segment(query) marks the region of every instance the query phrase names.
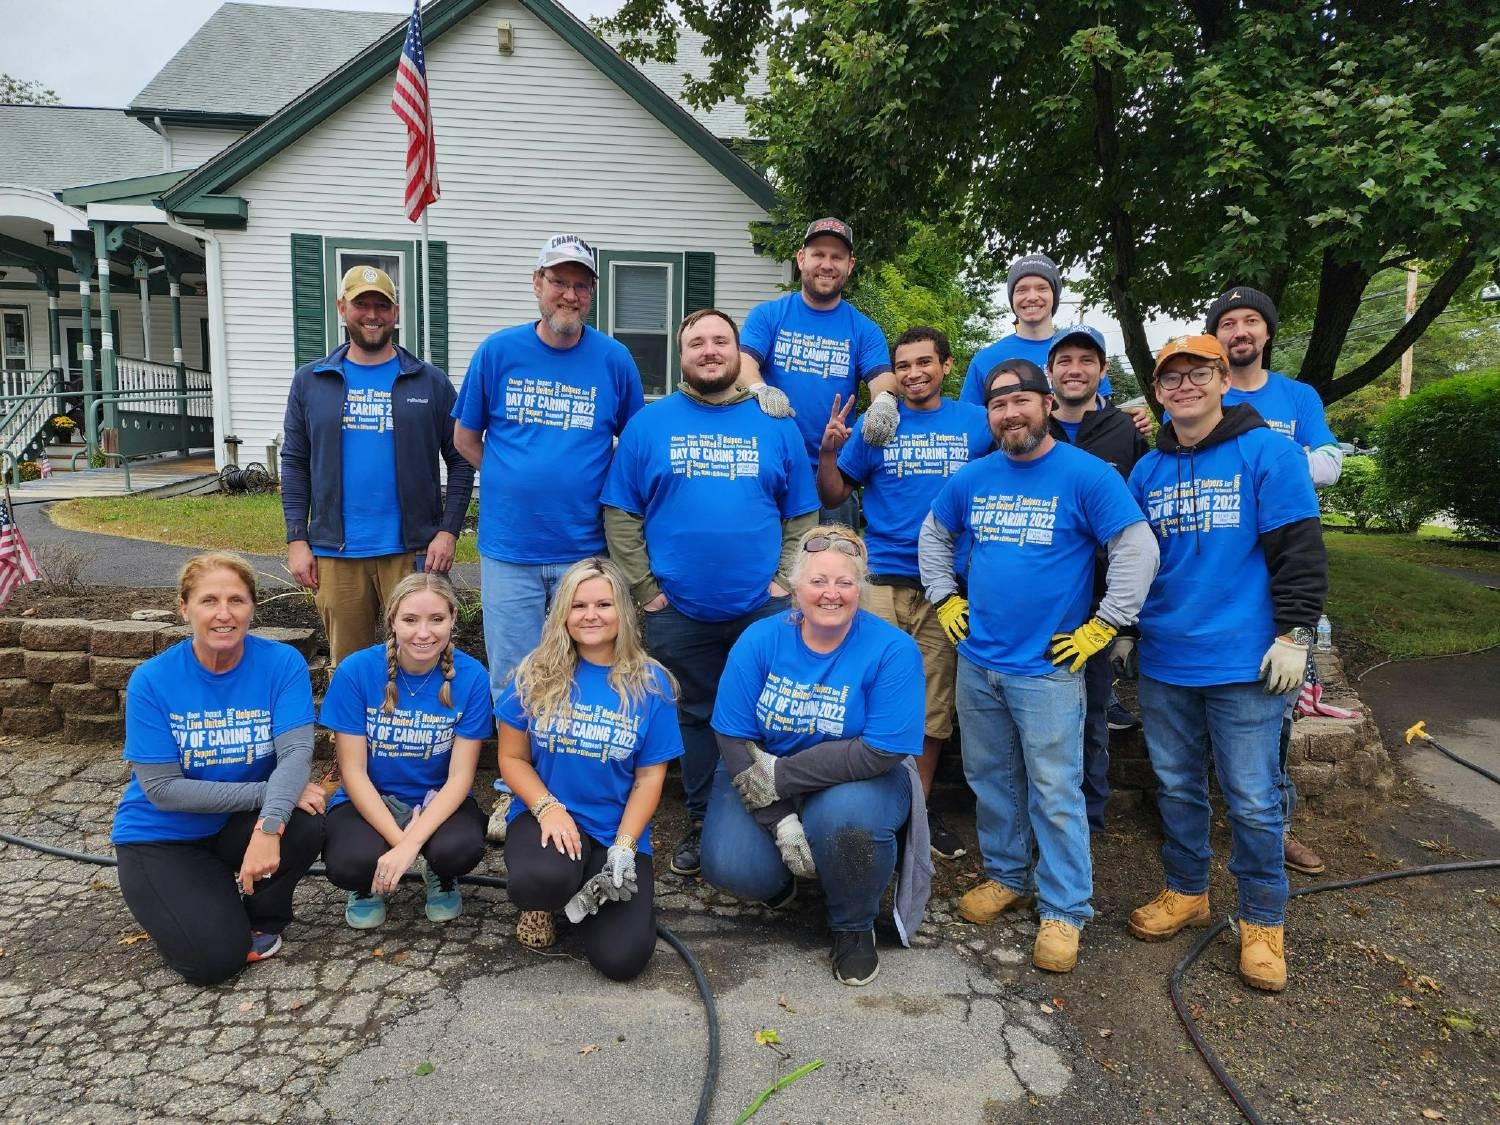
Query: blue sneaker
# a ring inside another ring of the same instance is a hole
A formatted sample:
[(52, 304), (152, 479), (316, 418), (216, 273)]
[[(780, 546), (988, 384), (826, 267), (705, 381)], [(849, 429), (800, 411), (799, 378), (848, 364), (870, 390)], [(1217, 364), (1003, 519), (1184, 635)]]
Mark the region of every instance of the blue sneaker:
[(426, 892), (426, 915), (430, 921), (441, 923), (452, 921), (462, 914), (462, 897), (455, 879), (451, 889), (443, 890), (439, 878), (424, 864), (423, 876)]
[(348, 926), (355, 929), (369, 929), (381, 926), (386, 919), (386, 904), (383, 896), (363, 895), (357, 892), (350, 892), (344, 918)]
[(282, 948), (282, 939), (280, 934), (252, 932), (250, 946), (247, 956), (247, 963), (253, 963), (271, 958)]

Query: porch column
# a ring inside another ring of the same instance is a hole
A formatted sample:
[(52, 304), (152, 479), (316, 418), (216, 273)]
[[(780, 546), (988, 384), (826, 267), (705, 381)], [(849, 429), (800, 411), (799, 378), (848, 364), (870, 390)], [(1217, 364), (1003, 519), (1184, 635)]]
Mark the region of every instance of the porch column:
[(187, 388), (186, 369), (183, 356), (183, 347), (179, 279), (174, 275), (170, 275), (169, 287), (172, 339), (172, 361), (176, 370), (176, 378), (178, 417), (179, 451), (184, 457), (189, 453)]
[[(50, 353), (50, 366), (57, 371), (52, 387), (59, 391), (66, 377), (63, 366), (58, 277), (56, 271), (48, 269), (42, 279), (48, 294), (48, 322)], [(60, 397), (53, 404), (54, 414), (64, 412), (65, 401)]]
[(113, 397), (117, 389), (116, 352), (112, 331), (110, 270), (108, 240), (109, 236), (108, 224), (101, 221), (91, 221), (95, 242), (101, 323), (101, 358), (100, 362), (101, 388), (104, 397), (103, 428), (118, 431), (118, 401)]
[(93, 260), (88, 249), (76, 243), (73, 248), (74, 267), (79, 279), (80, 306), (82, 383), (85, 440), (90, 455), (98, 449), (98, 425), (96, 417), (97, 385), (95, 377), (90, 300), (90, 279), (93, 268)]
[(149, 363), (152, 359), (151, 324), (151, 310), (149, 296), (149, 266), (144, 257), (138, 256), (134, 261), (133, 272), (138, 280), (140, 310), (143, 338), (143, 358)]

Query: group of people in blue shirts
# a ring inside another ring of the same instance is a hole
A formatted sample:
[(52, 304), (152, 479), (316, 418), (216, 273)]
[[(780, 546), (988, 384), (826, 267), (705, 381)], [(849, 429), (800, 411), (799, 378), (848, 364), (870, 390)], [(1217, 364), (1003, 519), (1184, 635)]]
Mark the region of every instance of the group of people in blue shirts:
[[(1276, 327), (1274, 304), (1253, 288), (1228, 291), (1210, 309), (1206, 333), (1171, 341), (1157, 357), (1152, 386), (1169, 419), (1148, 449), (1149, 419), (1110, 404), (1103, 337), (1089, 326), (1053, 327), (1062, 281), (1045, 255), (1020, 258), (1006, 281), (1018, 331), (975, 356), (957, 402), (941, 394), (954, 359), (941, 331), (914, 326), (893, 343), (841, 296), (855, 263), (850, 226), (830, 217), (810, 224), (797, 257), (800, 288), (752, 310), (743, 328), (716, 308), (689, 312), (676, 332), (682, 379), (673, 393), (647, 405), (630, 351), (586, 323), (598, 276), (592, 248), (572, 234), (547, 240), (532, 278), (540, 319), (493, 334), (477, 348), (452, 409), (454, 446), (481, 474), (479, 532), (487, 669), (452, 645), (456, 600), (440, 574), (410, 573), (385, 600), (385, 641), (340, 659), (317, 719), (334, 733), (342, 787), (328, 799), (311, 783), (312, 696), (277, 647), (247, 634), (255, 583), (232, 555), (199, 556), (181, 576), (181, 608), (194, 636), (140, 668), (128, 689), (126, 756), (134, 770), (114, 828), (127, 904), (187, 980), (216, 980), (279, 949), (295, 882), (322, 850), (352, 927), (378, 926), (403, 875), (423, 872), (428, 918), (445, 922), (463, 910), (457, 880), (481, 861), (486, 825), (472, 792), (480, 741), (497, 731), (503, 794), (495, 812), (522, 944), (551, 945), (559, 910), (580, 926), (590, 962), (615, 980), (638, 975), (654, 949), (652, 825), (670, 761), (679, 760), (690, 827), (672, 848), (670, 868), (779, 909), (812, 879), (821, 887), (834, 977), (861, 986), (879, 974), (874, 924), (893, 877), (895, 933), (908, 944), (926, 909), (934, 857), (963, 854), (956, 836), (925, 807), (956, 711), (985, 879), (961, 898), (959, 914), (978, 925), (1036, 903), (1038, 968), (1071, 971), (1093, 906), (1089, 833), (1102, 826), (1108, 762), (1104, 716), (1116, 667), (1135, 673), (1166, 835), (1162, 892), (1130, 916), (1135, 936), (1158, 941), (1208, 919), (1208, 764), (1212, 760), (1229, 807), (1244, 981), (1272, 991), (1285, 986), (1285, 768), (1278, 735), (1306, 665), (1327, 582), (1313, 485), (1338, 448), (1305, 418), (1305, 387), (1259, 366)], [(861, 384), (871, 402), (853, 417)]]

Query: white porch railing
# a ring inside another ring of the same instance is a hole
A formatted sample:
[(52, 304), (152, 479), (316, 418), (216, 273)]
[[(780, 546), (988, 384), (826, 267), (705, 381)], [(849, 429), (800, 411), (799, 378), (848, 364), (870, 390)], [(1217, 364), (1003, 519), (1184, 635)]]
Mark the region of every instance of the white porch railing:
[[(119, 401), (120, 409), (145, 413), (177, 415), (179, 411), (177, 368), (173, 365), (117, 355), (115, 363), (117, 389), (121, 392), (131, 392)], [(190, 417), (208, 418), (212, 415), (209, 372), (188, 368), (186, 372), (187, 406), (186, 414)], [(149, 391), (162, 391), (162, 397), (150, 396)]]

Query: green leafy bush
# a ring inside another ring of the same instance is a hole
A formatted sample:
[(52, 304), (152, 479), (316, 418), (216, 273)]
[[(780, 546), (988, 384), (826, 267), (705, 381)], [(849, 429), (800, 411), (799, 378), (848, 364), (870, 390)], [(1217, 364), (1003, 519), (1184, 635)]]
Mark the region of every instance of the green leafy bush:
[(1462, 533), (1485, 538), (1500, 538), (1500, 370), (1445, 380), (1391, 404), (1382, 414), (1379, 431), (1379, 462), (1387, 487), (1405, 501), (1432, 512), (1449, 512)]
[(1339, 482), (1319, 492), (1320, 506), (1325, 513), (1334, 513), (1348, 517), (1358, 529), (1365, 530), (1376, 524), (1385, 529), (1401, 532), (1415, 531), (1432, 511), (1416, 501), (1391, 488), (1375, 458), (1361, 456), (1345, 459)]

